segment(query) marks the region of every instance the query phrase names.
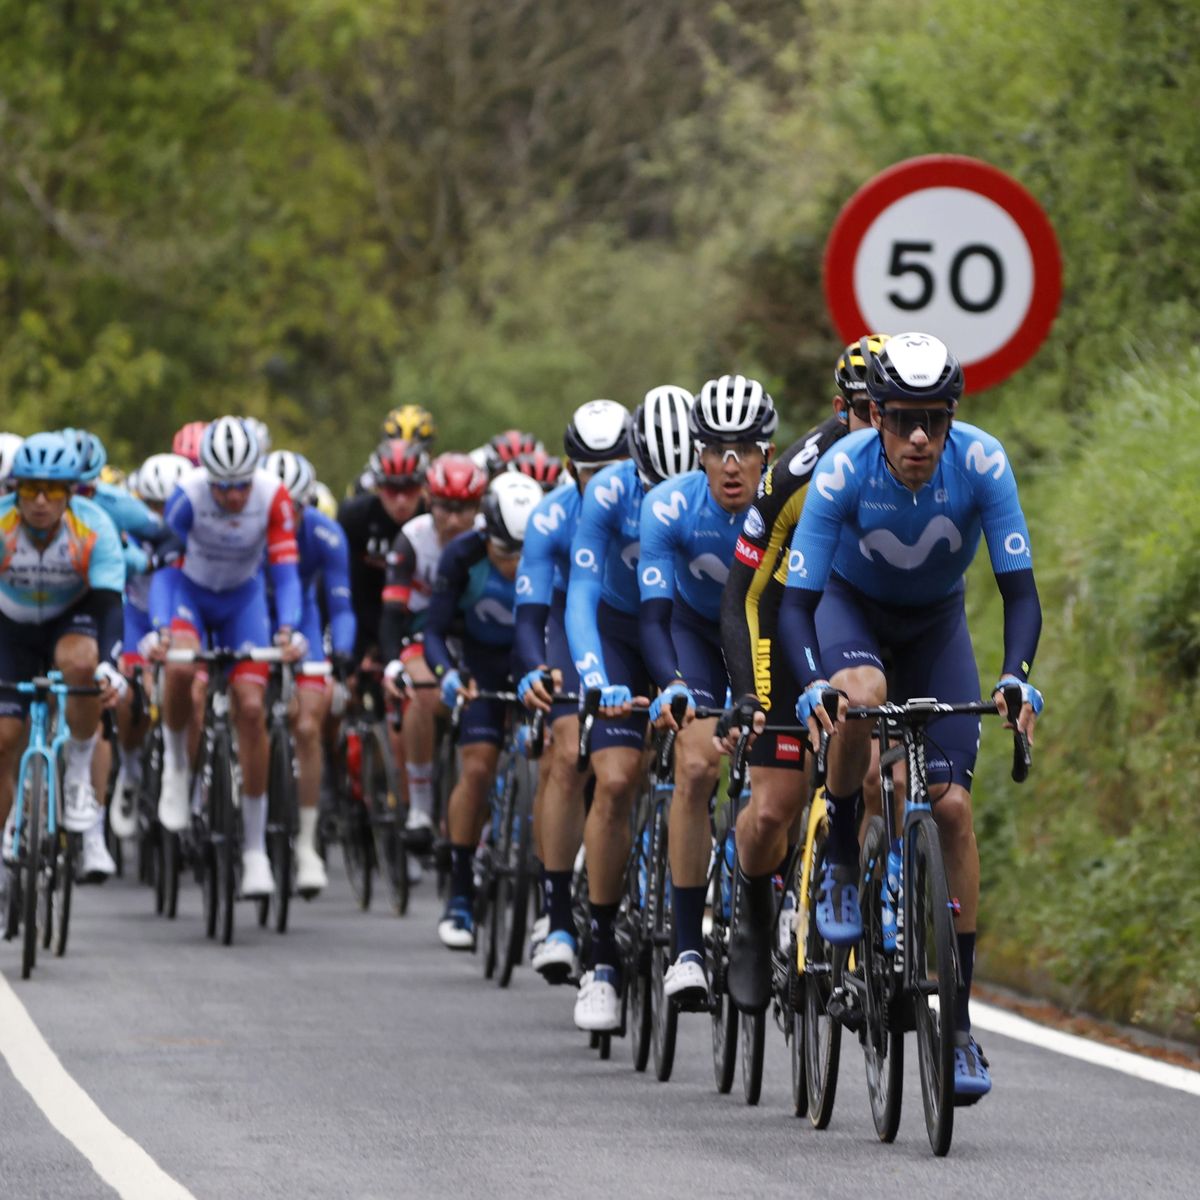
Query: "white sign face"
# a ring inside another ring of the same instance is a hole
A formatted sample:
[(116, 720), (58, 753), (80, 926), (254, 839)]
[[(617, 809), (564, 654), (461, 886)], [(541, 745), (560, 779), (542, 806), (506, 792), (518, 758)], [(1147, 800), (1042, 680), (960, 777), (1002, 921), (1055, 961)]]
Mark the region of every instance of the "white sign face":
[(853, 280), (854, 295), (868, 328), (879, 330), (919, 329), (933, 334), (951, 346), (964, 365), (983, 360), (1004, 347), (1018, 330), (1030, 310), (1034, 291), (1034, 264), (1030, 247), (1020, 226), (1000, 205), (977, 192), (957, 187), (929, 187), (907, 194), (883, 209), (866, 230), (854, 259)]

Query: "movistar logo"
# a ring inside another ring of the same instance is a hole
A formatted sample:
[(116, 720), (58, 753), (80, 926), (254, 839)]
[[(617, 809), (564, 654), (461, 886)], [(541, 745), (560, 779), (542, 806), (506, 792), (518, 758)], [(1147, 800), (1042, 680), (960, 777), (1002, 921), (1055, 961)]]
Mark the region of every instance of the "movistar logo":
[(616, 503), (625, 492), (625, 486), (620, 476), (614, 476), (608, 483), (598, 483), (594, 489), (594, 495), (597, 503), (604, 509), (609, 509)]
[(986, 454), (982, 442), (976, 439), (968, 448), (965, 459), (967, 466), (971, 467), (980, 475), (992, 474), (994, 479), (999, 479), (1004, 473), (1006, 465), (1006, 460), (1002, 451), (998, 448), (990, 455)]
[(549, 511), (545, 513), (535, 513), (532, 519), (535, 529), (543, 535), (547, 535), (556, 530), (566, 517), (565, 509), (559, 503), (555, 502), (550, 507)]
[(834, 492), (844, 489), (847, 482), (846, 472), (855, 473), (854, 467), (848, 455), (844, 452), (838, 452), (834, 459), (832, 470), (824, 471), (815, 477), (815, 485), (819, 493), (827, 500), (832, 500)]
[(635, 541), (627, 544), (622, 551), (620, 556), (622, 561), (627, 568), (632, 571), (636, 571), (640, 553), (640, 541)]
[(862, 537), (859, 542), (861, 553), (870, 561), (875, 553), (886, 562), (899, 569), (910, 570), (920, 567), (928, 558), (939, 542), (946, 540), (950, 553), (957, 552), (963, 545), (961, 533), (948, 517), (939, 514), (930, 521), (914, 544), (910, 545), (900, 540), (890, 529), (876, 529)]
[(653, 515), (663, 524), (669, 524), (678, 520), (682, 512), (686, 510), (688, 506), (684, 494), (677, 490), (673, 490), (667, 503), (656, 500), (652, 506)]
[(693, 577), (699, 580), (706, 576), (714, 582), (723, 585), (728, 579), (728, 565), (715, 554), (708, 553), (701, 555), (689, 563), (689, 570)]
[(512, 609), (494, 597), (484, 597), (475, 604), (475, 612), (482, 619), (506, 626), (514, 624), (514, 615)]

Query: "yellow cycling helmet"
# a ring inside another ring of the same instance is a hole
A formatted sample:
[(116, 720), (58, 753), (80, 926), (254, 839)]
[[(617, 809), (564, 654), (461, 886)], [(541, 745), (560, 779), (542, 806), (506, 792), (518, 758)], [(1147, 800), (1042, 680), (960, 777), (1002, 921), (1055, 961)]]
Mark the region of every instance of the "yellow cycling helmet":
[(332, 492), (325, 484), (318, 481), (315, 485), (313, 502), (318, 511), (331, 519), (337, 519), (338, 503)]
[(117, 487), (125, 487), (127, 480), (126, 472), (119, 468), (111, 464), (107, 464), (101, 468), (99, 475), (99, 481)]
[(390, 410), (382, 426), (383, 437), (387, 439), (399, 439), (429, 443), (436, 438), (436, 424), (431, 413), (422, 407), (412, 404), (407, 404)]
[(880, 354), (890, 335), (875, 333), (847, 345), (837, 361), (835, 369), (835, 380), (839, 393), (849, 401), (865, 396), (867, 364), (862, 355), (862, 341), (866, 340), (868, 352), (873, 356)]

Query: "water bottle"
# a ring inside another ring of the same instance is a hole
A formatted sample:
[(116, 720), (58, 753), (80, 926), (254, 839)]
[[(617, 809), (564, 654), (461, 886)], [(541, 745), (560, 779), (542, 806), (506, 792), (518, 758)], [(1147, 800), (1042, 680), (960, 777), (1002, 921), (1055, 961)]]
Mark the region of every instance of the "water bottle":
[(884, 950), (890, 953), (895, 952), (898, 946), (902, 945), (901, 937), (902, 915), (902, 860), (900, 839), (893, 839), (887, 855), (886, 877), (882, 891), (882, 937)]

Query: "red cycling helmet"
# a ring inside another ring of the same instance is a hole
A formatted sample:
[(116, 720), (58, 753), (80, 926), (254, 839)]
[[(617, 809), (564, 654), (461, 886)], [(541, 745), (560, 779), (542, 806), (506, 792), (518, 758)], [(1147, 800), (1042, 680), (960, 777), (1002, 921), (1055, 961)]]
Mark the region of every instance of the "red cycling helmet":
[(518, 456), (531, 453), (541, 448), (541, 444), (533, 434), (515, 429), (510, 429), (494, 436), (488, 444), (497, 462), (505, 466), (514, 461)]
[(471, 502), (481, 500), (488, 484), (488, 475), (467, 455), (459, 453), (445, 453), (435, 458), (428, 470), (426, 482), (430, 496), (439, 499)]
[(199, 421), (193, 421), (182, 426), (175, 435), (172, 444), (172, 452), (188, 459), (193, 466), (198, 466), (200, 461), (200, 449), (204, 434), (209, 422)]
[(378, 485), (402, 487), (418, 485), (423, 481), (428, 463), (428, 455), (422, 445), (401, 439), (386, 439), (379, 444), (369, 461), (368, 469)]
[(563, 463), (561, 458), (547, 453), (544, 449), (540, 447), (531, 452), (519, 455), (508, 466), (509, 471), (521, 473), (534, 480), (547, 492), (556, 487), (561, 480), (563, 469)]

